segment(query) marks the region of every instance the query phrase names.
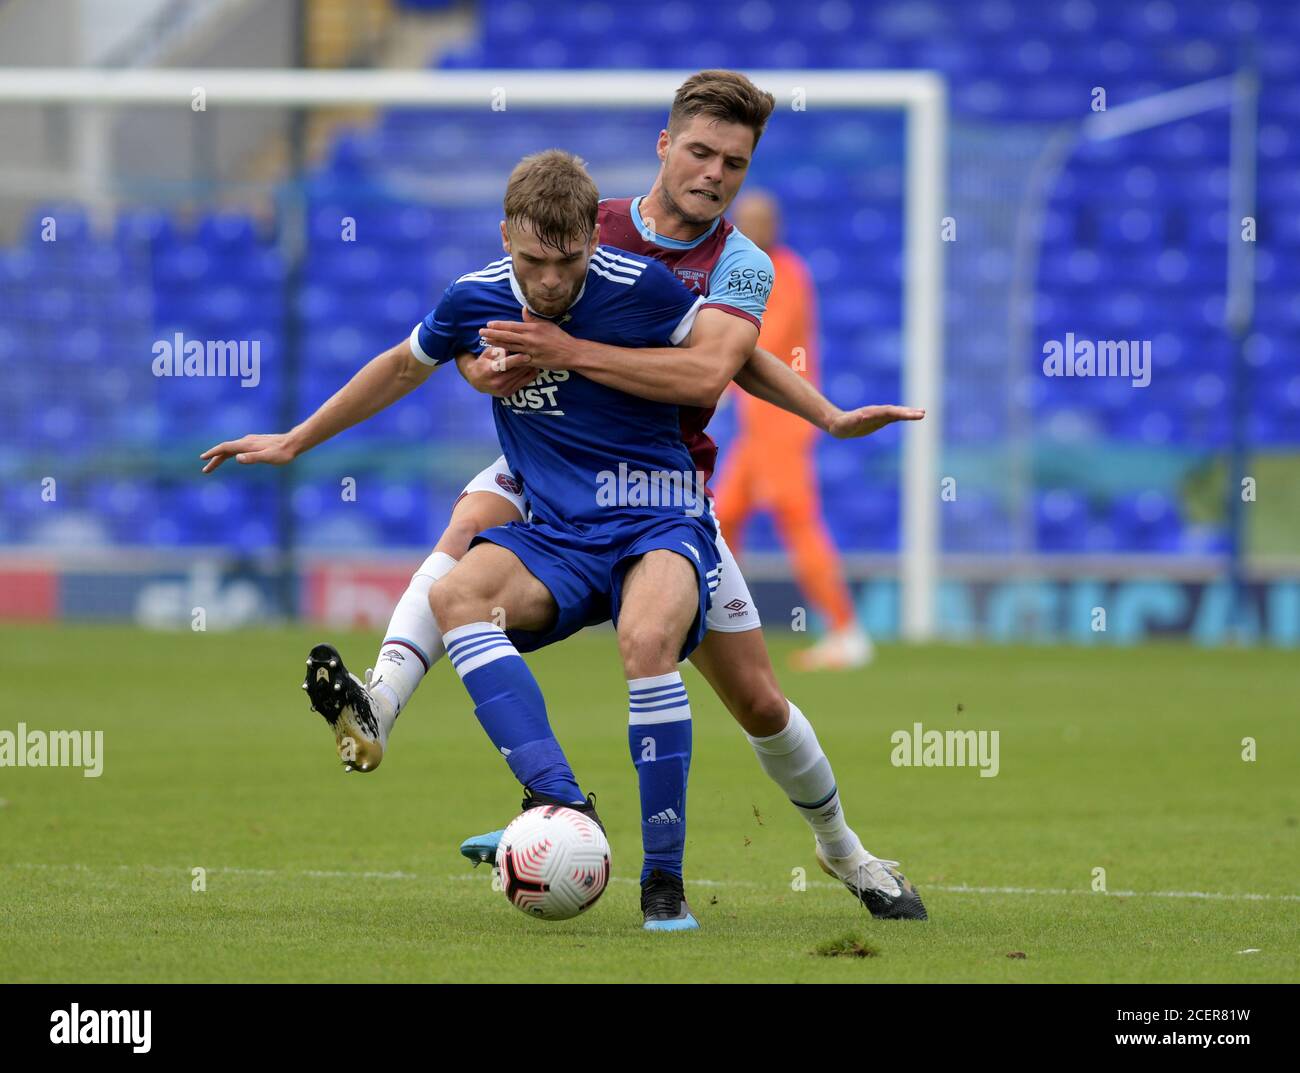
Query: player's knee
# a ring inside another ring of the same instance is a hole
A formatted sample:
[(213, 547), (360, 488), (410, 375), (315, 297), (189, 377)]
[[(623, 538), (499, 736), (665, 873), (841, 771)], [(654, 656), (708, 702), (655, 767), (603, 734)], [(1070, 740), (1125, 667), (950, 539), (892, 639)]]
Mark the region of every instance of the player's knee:
[(430, 609), (436, 621), (444, 632), (461, 624), (467, 605), (467, 593), (453, 572), (430, 586), (428, 597)]
[(672, 632), (664, 623), (651, 621), (634, 623), (621, 622), (618, 633), (620, 652), (625, 670), (630, 678), (647, 677), (671, 672), (676, 668), (682, 639), (674, 636)]
[(767, 737), (778, 733), (787, 726), (789, 718), (789, 701), (775, 681), (756, 680), (748, 683), (742, 693), (730, 699), (732, 714), (748, 734), (754, 737)]
[(463, 557), (469, 548), (472, 539), (486, 527), (474, 512), (462, 512), (453, 515), (442, 535), (435, 550), (443, 552), (458, 560)]

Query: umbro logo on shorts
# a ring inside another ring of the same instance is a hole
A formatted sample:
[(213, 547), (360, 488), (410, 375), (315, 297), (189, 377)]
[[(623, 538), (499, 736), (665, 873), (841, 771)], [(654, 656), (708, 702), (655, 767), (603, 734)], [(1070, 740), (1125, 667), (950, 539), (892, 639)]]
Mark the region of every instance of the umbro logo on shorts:
[(738, 612), (747, 607), (747, 602), (741, 599), (737, 598), (724, 605), (725, 609), (734, 612)]

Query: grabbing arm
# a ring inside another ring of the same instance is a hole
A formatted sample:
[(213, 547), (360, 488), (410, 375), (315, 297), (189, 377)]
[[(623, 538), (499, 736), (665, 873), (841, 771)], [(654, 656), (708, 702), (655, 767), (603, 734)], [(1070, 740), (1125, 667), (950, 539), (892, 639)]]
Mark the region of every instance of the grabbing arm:
[(622, 348), (575, 338), (550, 322), (532, 319), (526, 310), (524, 323), (492, 322), (480, 333), (491, 344), (529, 355), (529, 363), (537, 368), (573, 370), (598, 383), (653, 401), (704, 407), (714, 406), (725, 387), (751, 354), (759, 332), (752, 323), (715, 307), (699, 311), (685, 346), (658, 348)]

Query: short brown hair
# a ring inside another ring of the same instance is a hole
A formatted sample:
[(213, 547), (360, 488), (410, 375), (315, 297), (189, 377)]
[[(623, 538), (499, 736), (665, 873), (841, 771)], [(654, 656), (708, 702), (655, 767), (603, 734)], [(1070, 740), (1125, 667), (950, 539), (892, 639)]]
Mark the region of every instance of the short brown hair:
[(677, 90), (669, 116), (668, 129), (674, 133), (681, 122), (699, 115), (706, 115), (718, 120), (747, 125), (753, 132), (756, 146), (775, 107), (775, 98), (770, 92), (762, 91), (741, 73), (727, 70), (704, 70), (690, 77)]
[(599, 197), (598, 187), (586, 170), (585, 162), (571, 153), (558, 149), (550, 149), (524, 157), (515, 167), (508, 180), (504, 201), (506, 223), (514, 225), (527, 222), (543, 245), (561, 251), (565, 250), (567, 242), (576, 236), (589, 237), (596, 225)]

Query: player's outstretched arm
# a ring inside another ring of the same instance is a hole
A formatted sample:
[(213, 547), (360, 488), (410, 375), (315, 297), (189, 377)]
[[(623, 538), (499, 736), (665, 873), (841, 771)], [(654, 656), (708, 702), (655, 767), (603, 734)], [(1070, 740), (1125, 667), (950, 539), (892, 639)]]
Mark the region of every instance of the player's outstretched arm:
[(232, 456), (241, 464), (286, 464), (316, 445), (372, 416), (403, 397), (426, 380), (435, 367), (415, 359), (408, 339), (372, 359), (310, 417), (288, 433), (250, 435), (215, 445), (199, 456), (206, 462), (203, 473), (210, 473)]
[(759, 332), (753, 323), (716, 308), (700, 309), (685, 345), (661, 348), (622, 348), (575, 338), (550, 322), (533, 319), (525, 312), (525, 322), (491, 322), (480, 333), (489, 343), (529, 355), (531, 364), (538, 368), (575, 371), (596, 382), (653, 401), (712, 408), (725, 387), (751, 354)]
[(837, 438), (852, 438), (866, 436), (894, 422), (919, 420), (925, 417), (925, 410), (891, 405), (876, 405), (845, 411), (834, 405), (812, 384), (771, 353), (759, 348), (734, 377), (736, 383), (748, 393), (796, 415)]

